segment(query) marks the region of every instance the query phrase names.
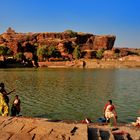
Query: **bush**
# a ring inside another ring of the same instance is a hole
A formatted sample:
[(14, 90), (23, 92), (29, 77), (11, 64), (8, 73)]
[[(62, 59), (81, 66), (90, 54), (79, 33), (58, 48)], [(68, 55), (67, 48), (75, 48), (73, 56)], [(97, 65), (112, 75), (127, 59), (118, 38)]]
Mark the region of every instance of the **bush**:
[(60, 54), (54, 46), (48, 46), (44, 45), (40, 47), (37, 49), (37, 56), (42, 60), (40, 61), (45, 60), (51, 57), (60, 57)]
[(20, 53), (15, 54), (14, 58), (18, 61), (21, 61), (25, 59), (25, 57), (23, 53), (19, 52)]
[(74, 50), (73, 53), (73, 58), (75, 59), (79, 59), (81, 56), (81, 51), (79, 46), (77, 45)]
[(0, 46), (0, 55), (9, 55), (13, 53), (11, 50), (12, 49), (7, 48), (9, 47), (4, 46)]
[(44, 60), (46, 58), (47, 54), (47, 46), (45, 45), (42, 46), (37, 49), (37, 55), (40, 59), (41, 57), (41, 60)]
[(70, 29), (66, 30), (63, 32), (70, 34), (72, 38), (73, 37), (76, 37), (77, 36), (77, 32), (75, 32), (72, 30), (68, 30)]
[(96, 58), (99, 59), (100, 59), (104, 56), (103, 55), (104, 50), (97, 50), (96, 54)]
[(120, 54), (119, 53), (115, 53), (115, 57), (118, 58), (120, 57)]

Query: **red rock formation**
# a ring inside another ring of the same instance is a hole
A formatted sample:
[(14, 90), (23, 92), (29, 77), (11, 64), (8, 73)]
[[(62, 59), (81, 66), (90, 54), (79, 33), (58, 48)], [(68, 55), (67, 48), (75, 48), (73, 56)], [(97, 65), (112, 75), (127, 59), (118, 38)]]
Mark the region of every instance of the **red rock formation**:
[(109, 35), (105, 36), (95, 36), (95, 38), (93, 38), (92, 42), (93, 40), (93, 49), (97, 50), (100, 49), (108, 50), (112, 49), (115, 41), (115, 36), (112, 36)]
[(106, 52), (105, 50), (103, 54), (104, 58), (105, 59), (116, 59), (117, 57), (117, 56), (113, 50), (106, 50)]
[[(64, 53), (66, 57), (72, 56), (72, 53), (74, 49), (78, 44), (81, 50), (81, 51), (92, 50), (92, 51), (95, 50), (101, 49), (108, 50), (112, 49), (115, 41), (115, 36), (106, 35), (102, 36), (92, 35), (94, 34), (80, 33), (75, 33), (74, 31), (74, 34), (70, 32), (54, 33), (46, 33), (48, 32), (42, 33), (16, 33), (13, 29), (9, 28), (8, 28), (7, 32), (0, 35), (0, 45), (3, 45), (9, 47), (14, 53), (15, 54), (19, 52), (24, 52), (22, 53), (29, 52), (33, 53), (38, 49), (36, 48), (43, 45), (50, 46), (54, 46), (62, 55), (62, 57)], [(88, 57), (91, 58), (93, 57)]]

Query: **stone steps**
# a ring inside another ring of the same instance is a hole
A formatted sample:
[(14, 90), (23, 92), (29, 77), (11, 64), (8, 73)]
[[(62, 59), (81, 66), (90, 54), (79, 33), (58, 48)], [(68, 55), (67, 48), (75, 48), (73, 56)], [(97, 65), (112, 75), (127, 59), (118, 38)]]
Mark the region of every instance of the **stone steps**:
[(58, 122), (50, 122), (46, 119), (33, 118), (15, 117), (0, 117), (0, 140), (87, 140), (87, 125), (83, 124), (70, 123)]
[(75, 122), (63, 121), (55, 121), (41, 118), (37, 118), (17, 117), (0, 117), (0, 140), (140, 140), (140, 128), (132, 127), (123, 125), (121, 126), (117, 125), (117, 129), (113, 130), (112, 127), (105, 124), (103, 125), (92, 123), (88, 124), (84, 124)]

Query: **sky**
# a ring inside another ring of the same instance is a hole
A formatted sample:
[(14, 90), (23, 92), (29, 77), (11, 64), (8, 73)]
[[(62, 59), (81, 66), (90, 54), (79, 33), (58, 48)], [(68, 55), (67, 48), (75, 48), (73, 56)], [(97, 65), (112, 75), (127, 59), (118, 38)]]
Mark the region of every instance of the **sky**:
[(140, 0), (0, 0), (0, 34), (6, 31), (8, 27), (12, 27), (16, 32), (62, 32), (69, 29), (74, 31), (79, 32), (91, 33), (97, 35), (116, 35), (116, 39), (114, 47), (136, 48), (140, 48)]

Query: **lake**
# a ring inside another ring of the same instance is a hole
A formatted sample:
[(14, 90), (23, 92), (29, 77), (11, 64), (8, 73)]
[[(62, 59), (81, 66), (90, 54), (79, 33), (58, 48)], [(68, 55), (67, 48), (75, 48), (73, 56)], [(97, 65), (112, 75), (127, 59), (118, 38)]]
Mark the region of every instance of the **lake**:
[(0, 69), (0, 82), (4, 82), (6, 87), (7, 91), (9, 91), (15, 88), (17, 92), (10, 94), (10, 105), (14, 97), (17, 93), (20, 96), (21, 102), (22, 115), (24, 116), (39, 117), (53, 119), (76, 120), (81, 120), (87, 117), (91, 118), (96, 121), (98, 118), (103, 116), (103, 108), (107, 101), (107, 100), (112, 99), (114, 104), (115, 104), (118, 115), (118, 122), (128, 122), (135, 121), (136, 118), (140, 109), (140, 69), (135, 68), (125, 69), (59, 69), (37, 68), (39, 69), (31, 68), (15, 68), (13, 69)]

